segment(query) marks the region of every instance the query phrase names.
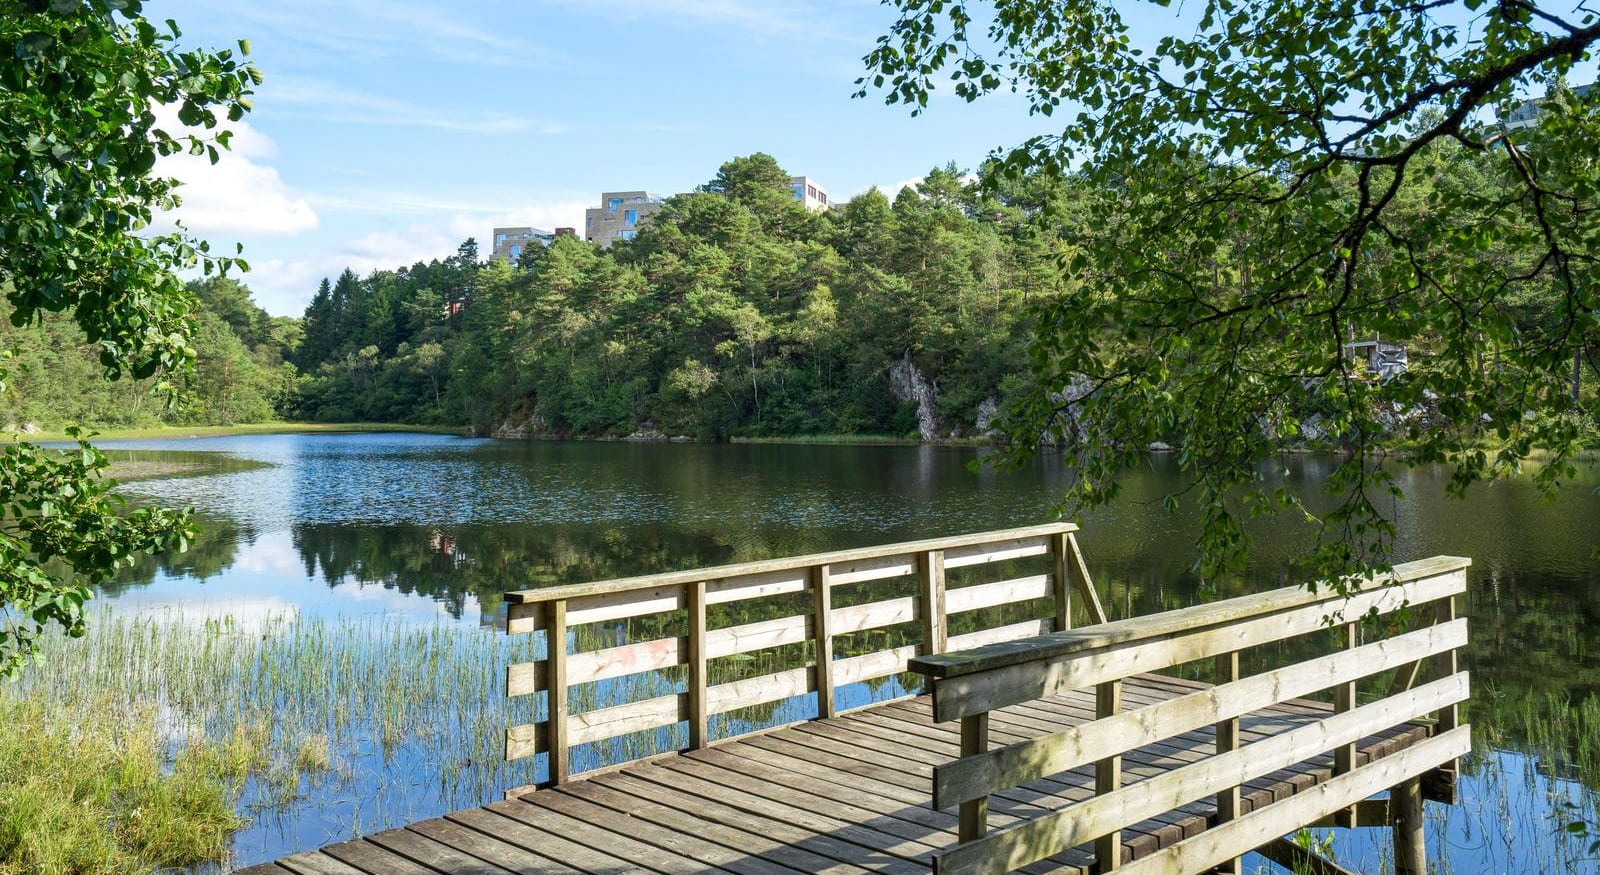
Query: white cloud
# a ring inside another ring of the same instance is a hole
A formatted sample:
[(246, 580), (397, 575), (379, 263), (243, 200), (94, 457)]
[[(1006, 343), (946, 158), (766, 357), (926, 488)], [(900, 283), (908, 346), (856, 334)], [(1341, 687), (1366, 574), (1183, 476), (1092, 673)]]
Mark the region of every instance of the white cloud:
[[(247, 123), (237, 121), (226, 126), (233, 131), (230, 150), (219, 150), (220, 159), (214, 166), (206, 155), (193, 156), (185, 152), (160, 158), (155, 166), (154, 175), (176, 179), (181, 183), (176, 193), (183, 202), (173, 215), (191, 231), (200, 236), (211, 234), (292, 235), (318, 228), (319, 218), (307, 198), (291, 191), (275, 168), (261, 162), (276, 156), (276, 145), (271, 139)], [(185, 132), (170, 106), (157, 109), (161, 127), (177, 137)]]
[(391, 215), (403, 212), (431, 216), (392, 230), (366, 233), (347, 239), (329, 249), (299, 257), (252, 260), (252, 271), (244, 277), (261, 306), (275, 315), (301, 315), (321, 279), (334, 277), (347, 268), (361, 275), (452, 255), (469, 236), (478, 240), (480, 256), (486, 257), (490, 250), (490, 237), (493, 227), (531, 225), (549, 230), (560, 226), (580, 228), (584, 209), (591, 205), (586, 199), (556, 198), (519, 205), (479, 205), (479, 209), (461, 209), (466, 205), (397, 192), (348, 197), (347, 202), (363, 204), (373, 212)]

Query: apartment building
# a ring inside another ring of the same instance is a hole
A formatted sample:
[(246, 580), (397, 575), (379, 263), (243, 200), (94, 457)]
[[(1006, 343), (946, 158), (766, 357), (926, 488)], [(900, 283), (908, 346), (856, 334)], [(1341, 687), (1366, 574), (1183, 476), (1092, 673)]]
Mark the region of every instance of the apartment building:
[(827, 190), (810, 177), (804, 176), (795, 176), (790, 178), (790, 188), (794, 198), (809, 210), (814, 211), (824, 210), (831, 206)]
[(601, 195), (601, 207), (585, 209), (584, 239), (608, 248), (617, 240), (632, 240), (640, 225), (651, 216), (660, 210), (664, 200), (660, 196), (642, 190), (638, 191), (606, 192)]
[[(1513, 107), (1500, 107), (1500, 125), (1507, 131), (1516, 131), (1535, 126), (1538, 122), (1546, 98), (1538, 98), (1525, 101)], [(1597, 83), (1576, 86), (1571, 90), (1578, 99), (1587, 99)]]
[(530, 243), (537, 241), (546, 246), (553, 242), (558, 233), (527, 226), (520, 227), (498, 227), (493, 229), (493, 244), (490, 256), (491, 260), (515, 263)]

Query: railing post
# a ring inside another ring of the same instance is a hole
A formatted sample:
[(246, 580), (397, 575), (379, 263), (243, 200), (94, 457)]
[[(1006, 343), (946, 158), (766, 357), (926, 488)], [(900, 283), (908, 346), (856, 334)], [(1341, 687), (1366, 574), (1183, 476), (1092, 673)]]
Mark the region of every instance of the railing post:
[[(1425, 776), (1428, 797), (1454, 805), (1458, 798), (1459, 759)], [(1434, 680), (1453, 676), (1459, 669), (1457, 651), (1451, 650), (1435, 657), (1431, 673)], [(1451, 596), (1435, 602), (1435, 624), (1442, 624), (1454, 621), (1457, 616), (1456, 596)], [(1440, 710), (1436, 732), (1441, 733), (1455, 729), (1459, 724), (1459, 705), (1452, 704)]]
[(948, 638), (948, 623), (945, 605), (945, 589), (946, 583), (943, 551), (934, 550), (920, 554), (918, 560), (922, 602), (924, 655), (939, 654), (945, 651)]
[(829, 566), (825, 565), (811, 566), (809, 574), (814, 596), (815, 681), (817, 692), (819, 718), (830, 718), (836, 716), (833, 679), (833, 640), (831, 610), (831, 588)]
[(705, 642), (707, 629), (706, 606), (705, 601), (706, 581), (685, 584), (684, 601), (687, 611), (687, 679), (689, 746), (692, 750), (706, 747), (708, 740), (707, 687), (707, 662)]
[[(1215, 747), (1217, 755), (1238, 749), (1240, 743), (1240, 722), (1237, 717), (1215, 723)], [(1218, 685), (1238, 681), (1240, 677), (1240, 663), (1238, 650), (1216, 656), (1214, 681)], [(1219, 792), (1217, 796), (1218, 819), (1221, 824), (1237, 818), (1240, 813), (1240, 788), (1236, 785)], [(1223, 875), (1239, 875), (1243, 872), (1242, 858), (1231, 858), (1217, 867), (1215, 871)]]
[[(1353, 742), (1337, 747), (1334, 752), (1334, 775), (1346, 774), (1355, 768), (1357, 756), (1357, 745)], [(1336, 686), (1334, 709), (1336, 713), (1344, 713), (1356, 708), (1357, 684), (1352, 681)], [(1341, 650), (1350, 651), (1359, 646), (1359, 622), (1346, 622), (1342, 628)], [(1356, 810), (1354, 806), (1334, 812), (1332, 817), (1335, 824), (1341, 827), (1353, 828), (1357, 825)]]
[(566, 600), (556, 599), (545, 603), (545, 627), (547, 639), (547, 706), (549, 783), (556, 786), (565, 783), (569, 776), (568, 724), (567, 643)]
[(1068, 533), (1062, 532), (1050, 537), (1052, 561), (1052, 589), (1054, 598), (1055, 616), (1054, 631), (1063, 631), (1071, 628), (1071, 569), (1071, 548), (1068, 541)]
[[(1096, 839), (1095, 850), (1099, 873), (1105, 873), (1119, 869), (1122, 853), (1119, 829)], [(1096, 796), (1103, 795), (1120, 789), (1122, 760), (1120, 753), (1098, 761), (1096, 765)], [(1116, 680), (1096, 685), (1096, 719), (1104, 719), (1120, 712), (1122, 693), (1122, 681)]]
[[(958, 842), (965, 842), (980, 838), (986, 833), (988, 816), (988, 796), (962, 802), (959, 809)], [(985, 712), (962, 717), (960, 727), (961, 758), (986, 753), (988, 745), (989, 714)]]

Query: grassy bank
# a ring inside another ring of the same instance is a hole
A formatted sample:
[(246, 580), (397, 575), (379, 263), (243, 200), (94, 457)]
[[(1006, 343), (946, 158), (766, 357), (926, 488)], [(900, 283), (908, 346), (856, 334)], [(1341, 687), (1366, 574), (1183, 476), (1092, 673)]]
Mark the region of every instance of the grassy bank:
[[(457, 426), (438, 426), (392, 423), (329, 423), (270, 422), (219, 426), (180, 426), (174, 425), (119, 429), (115, 428), (101, 430), (94, 436), (96, 440), (169, 439), (221, 437), (240, 435), (399, 432), (409, 432), (443, 434), (463, 434), (467, 429)], [(20, 439), (35, 442), (67, 440), (68, 436), (63, 431), (44, 431), (26, 435), (11, 433), (0, 434), (0, 440), (13, 441)]]
[(735, 436), (730, 438), (730, 443), (743, 444), (792, 444), (815, 445), (873, 445), (906, 446), (930, 445), (941, 446), (986, 446), (993, 442), (986, 438), (950, 438), (925, 441), (917, 438), (883, 435), (854, 434), (845, 435), (813, 434), (809, 435), (766, 436)]

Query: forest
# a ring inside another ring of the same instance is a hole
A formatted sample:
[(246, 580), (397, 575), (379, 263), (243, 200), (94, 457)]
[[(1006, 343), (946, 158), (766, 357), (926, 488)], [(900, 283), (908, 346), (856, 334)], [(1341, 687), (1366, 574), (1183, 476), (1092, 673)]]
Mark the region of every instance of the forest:
[[(450, 257), (360, 276), (351, 271), (322, 281), (302, 318), (271, 317), (254, 304), (246, 285), (231, 277), (190, 282), (197, 366), (181, 404), (168, 407), (146, 382), (102, 380), (96, 351), (67, 319), (0, 329), (0, 345), (31, 364), (0, 399), (0, 426), (54, 428), (76, 422), (107, 428), (158, 423), (219, 424), (285, 420), (435, 424), (512, 436), (728, 438), (807, 435), (878, 435), (940, 439), (984, 436), (996, 412), (1027, 389), (1034, 307), (1086, 279), (1070, 267), (1088, 200), (1117, 194), (1089, 190), (1069, 176), (1006, 176), (993, 162), (969, 175), (952, 162), (889, 198), (875, 188), (834, 209), (812, 214), (789, 196), (788, 173), (761, 152), (727, 161), (698, 191), (672, 197), (635, 238), (606, 249), (569, 237), (525, 252), (516, 265), (482, 259), (472, 239)], [(1496, 186), (1474, 156), (1446, 144), (1431, 158), (1429, 175), (1407, 185), (1402, 207), (1422, 215), (1433, 187)], [(1530, 326), (1550, 318), (1561, 297), (1535, 290), (1497, 302)], [(1590, 408), (1595, 361), (1574, 361), (1575, 407)], [(1218, 283), (1248, 284), (1249, 271), (1215, 252)], [(1387, 338), (1410, 344), (1412, 367), (1426, 367), (1431, 337)], [(1517, 253), (1490, 253), (1514, 263)]]

